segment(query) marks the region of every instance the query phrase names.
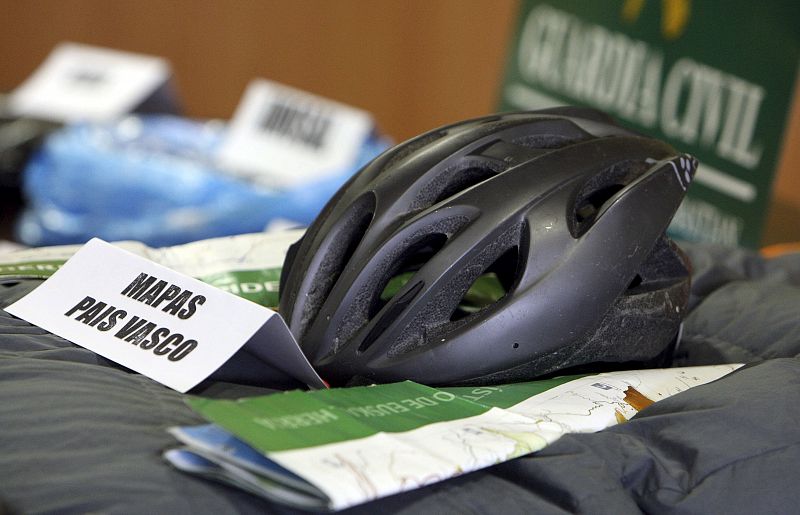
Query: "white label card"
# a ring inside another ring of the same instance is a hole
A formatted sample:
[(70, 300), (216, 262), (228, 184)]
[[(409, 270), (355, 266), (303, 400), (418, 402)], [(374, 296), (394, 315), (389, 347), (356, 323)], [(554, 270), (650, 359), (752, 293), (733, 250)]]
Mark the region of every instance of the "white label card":
[(13, 114), (63, 122), (84, 120), (101, 121), (118, 117), (129, 112), (170, 79), (170, 66), (164, 59), (74, 43), (62, 43), (56, 47), (34, 73), (9, 96), (9, 107)]
[(230, 124), (229, 134), (222, 146), (218, 155), (221, 166), (242, 177), (274, 187), (292, 187), (334, 174), (355, 163), (359, 152), (374, 126), (372, 117), (365, 111), (266, 80), (254, 80), (249, 84)]
[(315, 387), (325, 386), (313, 370), (284, 324), (267, 324), (277, 314), (266, 308), (218, 289), (97, 239), (93, 239), (76, 252), (55, 274), (30, 293), (7, 308), (8, 312), (176, 390), (186, 392), (209, 376), (255, 336), (262, 341), (252, 342), (271, 356), (274, 366)]

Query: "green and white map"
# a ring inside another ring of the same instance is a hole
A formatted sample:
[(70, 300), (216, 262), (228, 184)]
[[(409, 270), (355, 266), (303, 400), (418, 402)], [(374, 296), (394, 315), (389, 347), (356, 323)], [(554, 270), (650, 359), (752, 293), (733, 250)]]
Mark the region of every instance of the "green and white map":
[[(188, 401), (192, 408), (280, 468), (266, 483), (242, 485), (242, 475), (230, 470), (243, 464), (230, 456), (231, 443), (211, 452), (185, 431), (192, 428), (172, 428), (172, 433), (189, 446), (184, 453), (199, 447), (203, 456), (227, 471), (219, 478), (269, 498), (298, 506), (339, 509), (436, 482), (540, 450), (567, 433), (594, 432), (625, 421), (654, 402), (721, 377), (737, 369), (739, 364), (684, 368), (628, 371), (490, 387), (433, 388), (410, 382), (383, 385), (312, 391), (296, 391), (232, 401), (194, 398)], [(288, 492), (306, 500), (298, 502), (279, 498)], [(298, 489), (297, 479), (308, 484)], [(168, 459), (180, 467), (181, 459)], [(281, 477), (290, 477), (290, 481), (282, 485)]]

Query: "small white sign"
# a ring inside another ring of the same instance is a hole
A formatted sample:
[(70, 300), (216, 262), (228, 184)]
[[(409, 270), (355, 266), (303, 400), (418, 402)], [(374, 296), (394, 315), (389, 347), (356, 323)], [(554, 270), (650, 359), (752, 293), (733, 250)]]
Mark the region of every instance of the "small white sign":
[(164, 59), (74, 43), (62, 43), (57, 46), (31, 76), (10, 95), (8, 107), (13, 114), (63, 122), (84, 120), (101, 121), (118, 117), (129, 112), (170, 79), (170, 66)]
[(273, 187), (291, 187), (336, 173), (355, 163), (359, 152), (374, 126), (372, 118), (368, 112), (266, 80), (254, 80), (249, 84), (230, 124), (229, 134), (218, 155), (221, 166), (242, 177)]
[(324, 387), (282, 321), (268, 324), (278, 314), (266, 308), (218, 289), (97, 239), (93, 239), (76, 252), (55, 274), (30, 293), (5, 309), (10, 313), (183, 393), (204, 380), (237, 352), (243, 345), (256, 336), (253, 347), (272, 355), (275, 366), (312, 386)]

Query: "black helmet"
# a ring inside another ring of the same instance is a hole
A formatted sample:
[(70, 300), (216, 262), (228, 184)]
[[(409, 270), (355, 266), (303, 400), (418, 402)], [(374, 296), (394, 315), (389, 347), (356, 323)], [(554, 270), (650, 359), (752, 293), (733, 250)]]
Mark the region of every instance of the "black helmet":
[[(663, 353), (676, 338), (688, 297), (689, 281), (688, 260), (664, 234), (692, 178), (697, 162), (662, 142), (631, 133), (598, 111), (576, 108), (557, 108), (539, 111), (503, 114), (467, 121), (435, 130), (399, 145), (373, 160), (337, 192), (286, 259), (281, 280), (280, 310), (308, 358), (324, 378), (334, 385), (368, 381), (384, 382), (408, 379), (427, 384), (473, 384), (523, 380), (586, 363), (646, 361)], [(478, 279), (489, 274), (502, 284), (502, 293), (480, 309), (464, 309), (464, 296)], [(400, 275), (408, 280), (391, 296), (387, 284)]]

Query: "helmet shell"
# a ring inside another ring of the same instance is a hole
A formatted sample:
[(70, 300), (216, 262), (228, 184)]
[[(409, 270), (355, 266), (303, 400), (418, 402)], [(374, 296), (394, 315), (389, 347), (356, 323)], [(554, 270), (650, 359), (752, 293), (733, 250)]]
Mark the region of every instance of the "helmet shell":
[[(501, 114), (467, 121), (432, 131), (395, 147), (375, 159), (342, 187), (286, 258), (282, 279), (280, 310), (310, 361), (331, 384), (412, 380), (428, 384), (494, 383), (528, 379), (585, 363), (645, 361), (661, 354), (675, 340), (688, 298), (689, 278), (687, 258), (663, 235), (693, 176), (697, 162), (665, 143), (630, 132), (595, 110), (559, 108), (543, 111)], [(476, 279), (493, 273), (505, 290), (501, 297), (474, 312), (464, 313), (459, 307)], [(408, 280), (390, 299), (384, 294), (388, 282), (402, 273)]]

